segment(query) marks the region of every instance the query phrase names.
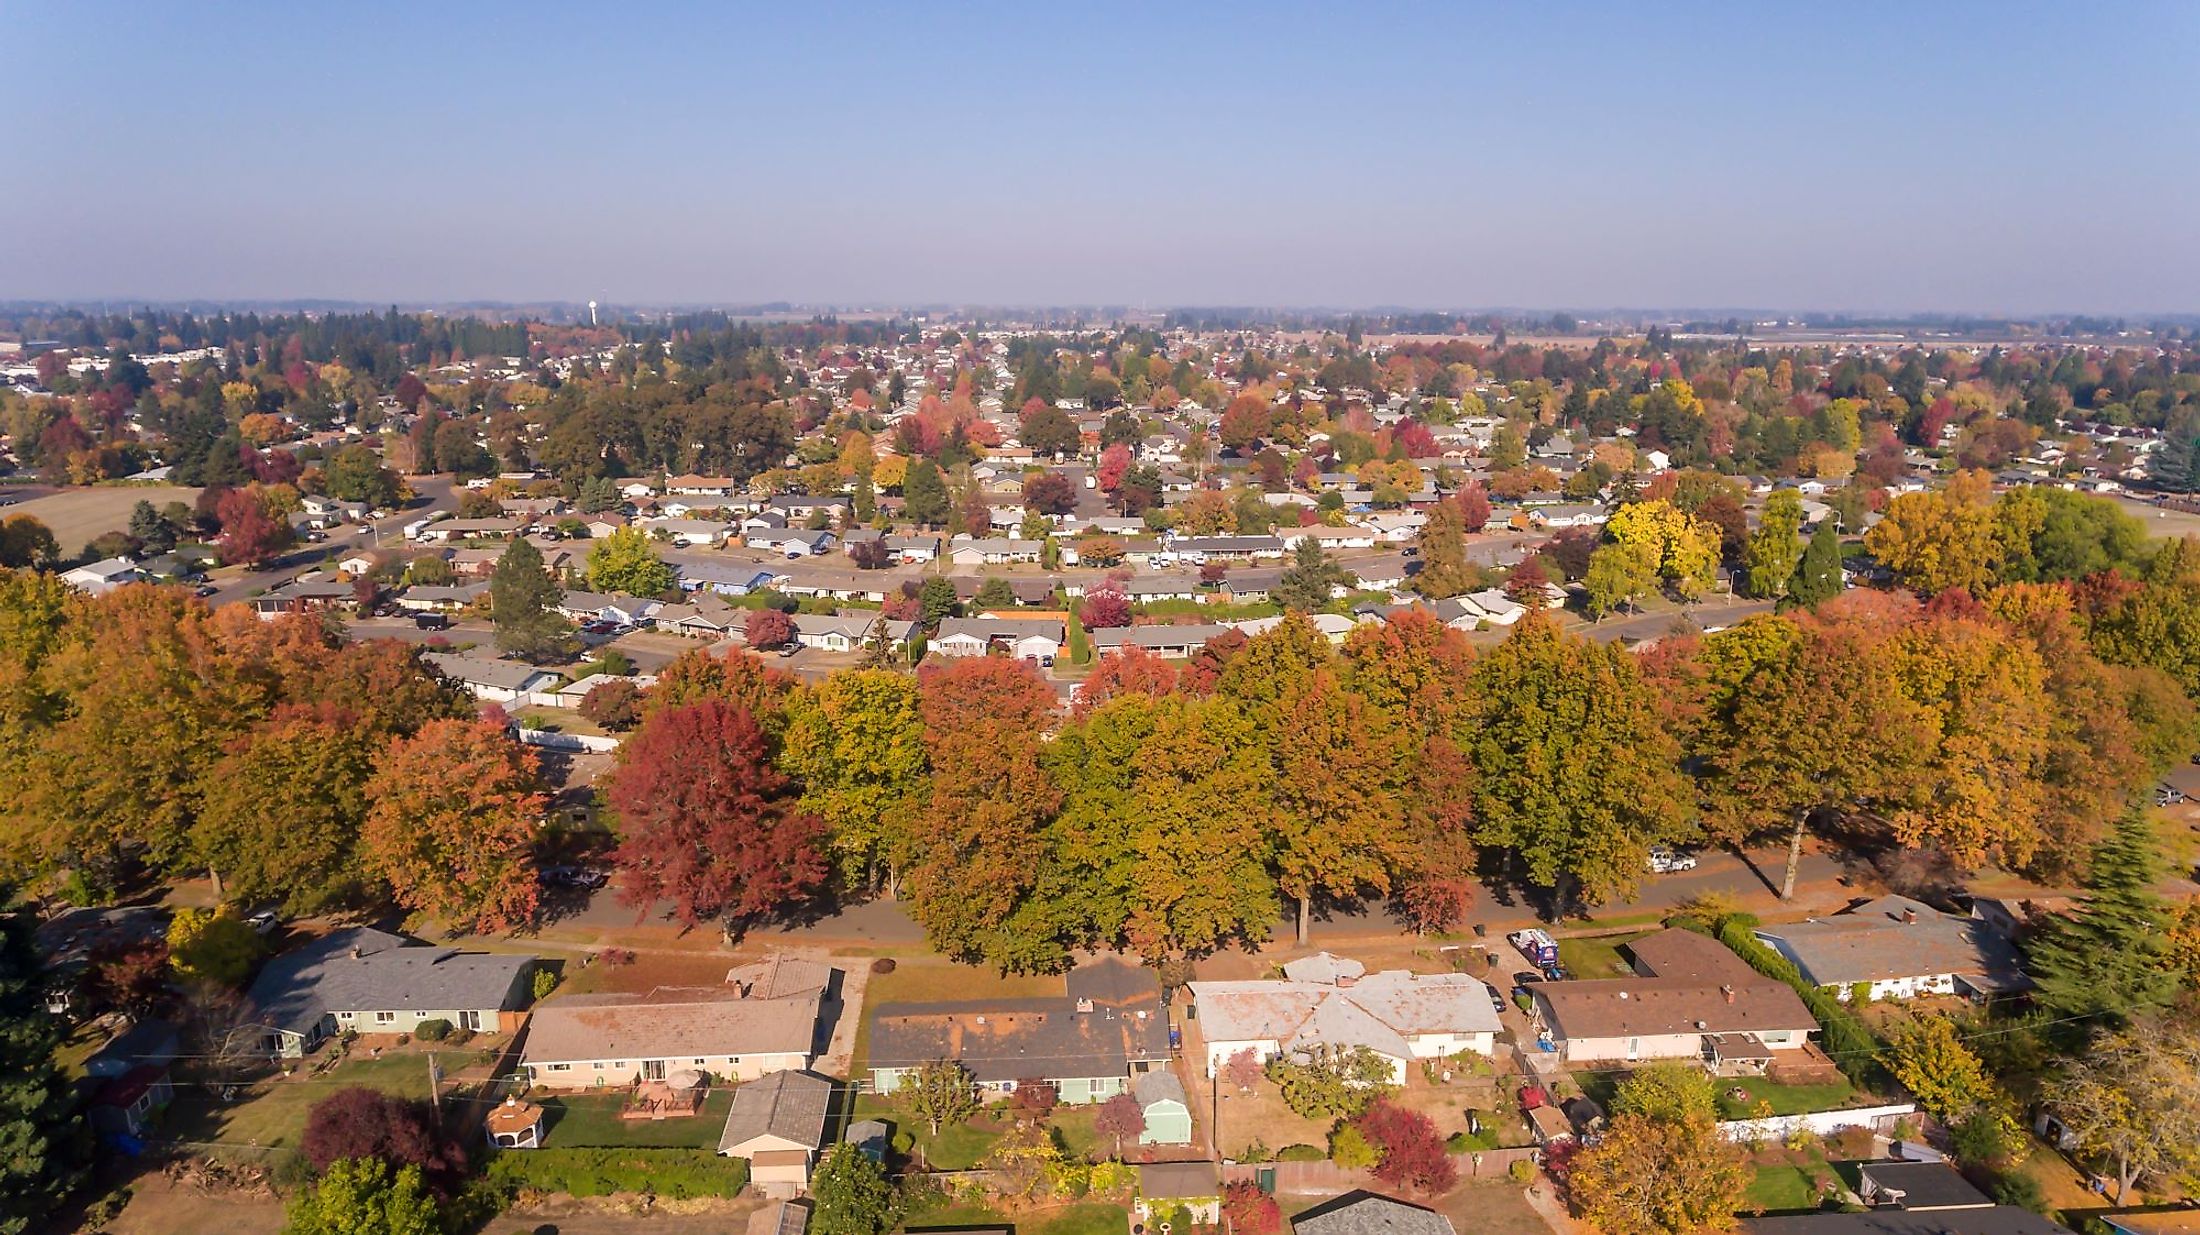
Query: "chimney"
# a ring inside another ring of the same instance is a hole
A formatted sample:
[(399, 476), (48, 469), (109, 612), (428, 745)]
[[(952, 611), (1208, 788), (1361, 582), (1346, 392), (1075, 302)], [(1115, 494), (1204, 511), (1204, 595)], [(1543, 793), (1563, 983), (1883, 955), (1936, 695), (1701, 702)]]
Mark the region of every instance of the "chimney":
[(362, 949), (358, 946), (353, 946), (350, 950), (350, 957), (355, 960), (362, 959), (363, 955)]
[(1906, 907), (1902, 910), (1901, 917), (1901, 921), (1905, 924), (1913, 924), (1918, 920), (1918, 916), (1914, 908)]
[(1734, 988), (1730, 985), (1722, 985), (1721, 990), (1727, 1004), (1734, 1004), (1736, 999), (1736, 993)]

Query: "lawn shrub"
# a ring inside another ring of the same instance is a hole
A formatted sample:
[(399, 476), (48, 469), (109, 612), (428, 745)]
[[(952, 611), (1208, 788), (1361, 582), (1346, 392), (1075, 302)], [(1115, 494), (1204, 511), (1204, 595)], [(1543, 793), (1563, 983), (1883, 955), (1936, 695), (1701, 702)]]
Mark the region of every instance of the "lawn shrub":
[(582, 1197), (603, 1196), (619, 1193), (644, 1193), (672, 1199), (730, 1198), (738, 1194), (748, 1181), (747, 1163), (700, 1149), (645, 1149), (579, 1148), (498, 1151), (488, 1160), (485, 1175), (490, 1182), (506, 1192), (529, 1190)]

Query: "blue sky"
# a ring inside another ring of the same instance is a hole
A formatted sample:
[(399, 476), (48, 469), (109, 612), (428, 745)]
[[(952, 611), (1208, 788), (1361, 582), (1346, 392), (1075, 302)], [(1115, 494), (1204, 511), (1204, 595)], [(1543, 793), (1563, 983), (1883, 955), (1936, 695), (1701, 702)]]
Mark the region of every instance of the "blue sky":
[(1645, 307), (2140, 313), (2200, 310), (2200, 4), (1021, 4), (1017, 5), (91, 4), (8, 5), (0, 104), (14, 138), (0, 205), (0, 296), (879, 302)]

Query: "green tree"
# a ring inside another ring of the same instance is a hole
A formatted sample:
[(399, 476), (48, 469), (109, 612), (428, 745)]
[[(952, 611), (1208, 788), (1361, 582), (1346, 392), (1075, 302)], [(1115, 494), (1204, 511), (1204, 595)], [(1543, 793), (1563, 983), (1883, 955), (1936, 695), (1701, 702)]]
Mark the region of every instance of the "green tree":
[(265, 952), (264, 941), (254, 929), (226, 906), (215, 909), (184, 907), (175, 910), (167, 934), (170, 962), (179, 977), (231, 988), (241, 987)]
[(1307, 940), (1315, 894), (1349, 897), (1371, 890), (1381, 895), (1391, 892), (1393, 875), (1409, 870), (1416, 853), (1406, 826), (1405, 793), (1410, 765), (1406, 736), (1391, 717), (1342, 687), (1330, 670), (1320, 670), (1304, 690), (1285, 700), (1276, 749), (1276, 864), (1281, 890), (1298, 903), (1297, 936), (1302, 946)]
[(2176, 998), (2177, 976), (2168, 964), (2168, 916), (2156, 885), (2163, 871), (2154, 827), (2147, 815), (2135, 807), (2127, 809), (2095, 852), (2087, 879), (2087, 890), (2074, 914), (2056, 920), (2029, 950), (2030, 972), (2036, 984), (2035, 1002), (2063, 1016), (2095, 1018), (2110, 1025), (2121, 1025), (2170, 1004)]
[[(43, 1008), (44, 977), (32, 942), (34, 924), (21, 914), (0, 917), (0, 1147), (0, 1235), (20, 1235), (50, 1217), (76, 1179), (83, 1159), (84, 1129), (52, 1054), (58, 1043), (58, 1024)], [(0, 901), (14, 902), (11, 894)]]
[(531, 661), (560, 658), (570, 653), (572, 625), (551, 608), (562, 596), (539, 551), (532, 543), (523, 539), (513, 542), (500, 559), (493, 574), (490, 588), (496, 647)]
[(1785, 595), (1794, 576), (1801, 556), (1800, 530), (1802, 523), (1801, 497), (1796, 490), (1775, 490), (1767, 499), (1758, 527), (1748, 538), (1744, 552), (1747, 594), (1756, 598), (1775, 599)]
[(946, 484), (937, 464), (928, 459), (920, 458), (910, 463), (903, 484), (905, 516), (913, 522), (926, 526), (936, 526), (945, 522), (949, 511), (949, 497)]
[(2113, 1166), (2119, 1205), (2131, 1186), (2148, 1177), (2200, 1177), (2200, 1029), (2168, 1020), (2102, 1036), (2045, 1085), (2045, 1102), (2077, 1142), (2080, 1155), (2103, 1159)]
[(928, 576), (921, 585), (918, 596), (920, 618), (927, 627), (936, 630), (941, 620), (961, 613), (961, 605), (952, 580), (939, 576)]
[(394, 1170), (378, 1159), (345, 1159), (332, 1163), (313, 1186), (299, 1194), (290, 1205), (285, 1235), (444, 1235), (443, 1219), (417, 1165)]
[(972, 606), (975, 611), (988, 611), (1014, 608), (1017, 602), (1013, 589), (1008, 580), (999, 576), (986, 576), (973, 598)]
[(1681, 839), (1688, 829), (1689, 790), (1678, 768), (1680, 749), (1656, 692), (1641, 679), (1628, 652), (1562, 634), (1542, 615), (1529, 615), (1498, 648), (1476, 664), (1469, 682), (1470, 708), (1460, 743), (1478, 774), (1475, 796), (1478, 842), (1513, 850), (1531, 883), (1550, 890), (1559, 910), (1578, 902), (1592, 904), (1631, 892), (1645, 867), (1649, 845)]
[(1584, 580), (1586, 610), (1594, 618), (1635, 603), (1655, 589), (1657, 580), (1657, 559), (1654, 547), (1640, 543), (1629, 544), (1612, 543), (1598, 546), (1591, 555)]
[(139, 500), (133, 508), (129, 521), (129, 535), (141, 543), (146, 551), (152, 553), (164, 553), (173, 548), (176, 542), (175, 530), (148, 501)]
[(1178, 696), (1162, 702), (1153, 734), (1138, 750), (1131, 800), (1130, 850), (1141, 856), (1132, 874), (1125, 934), (1131, 946), (1150, 962), (1208, 952), (1233, 938), (1264, 939), (1275, 908), (1276, 886), (1266, 863), (1271, 845), (1273, 809), (1268, 795), (1270, 769), (1248, 713), (1228, 699), (1192, 700)]
[(1577, 1155), (1569, 1175), (1569, 1191), (1579, 1212), (1599, 1230), (1644, 1235), (1690, 1235), (1731, 1229), (1751, 1175), (1743, 1146), (1725, 1141), (1713, 1121), (1663, 1119), (1641, 1114), (1622, 1114), (1613, 1119), (1600, 1142)]
[(2149, 459), (2149, 474), (2157, 484), (2171, 492), (2190, 493), (2200, 489), (2200, 406), (2187, 404), (2171, 415), (2163, 430), (2161, 448)]
[(1414, 590), (1434, 600), (1454, 597), (1472, 590), (1479, 578), (1466, 559), (1465, 520), (1456, 498), (1438, 502), (1430, 511), (1417, 539), (1422, 568), (1413, 581)]
[(878, 1235), (892, 1228), (899, 1218), (895, 1192), (881, 1165), (857, 1147), (845, 1143), (834, 1146), (814, 1173), (810, 1187), (814, 1208), (808, 1228), (817, 1235)]
[(1613, 1115), (1632, 1114), (1668, 1121), (1716, 1121), (1719, 1115), (1716, 1084), (1703, 1069), (1685, 1064), (1668, 1062), (1649, 1065), (1630, 1074), (1618, 1085), (1612, 1104)]
[(376, 735), (355, 726), (333, 723), (308, 715), (285, 715), (271, 720), (212, 765), (205, 779), (202, 805), (191, 834), (199, 860), (221, 878), (226, 894), (246, 903), (277, 897), (292, 913), (311, 914), (360, 901), (363, 890), (355, 849), (367, 808), (366, 784), (372, 772)]
[(1632, 550), (1632, 560), (1653, 563), (1656, 577), (1670, 593), (1683, 599), (1694, 599), (1713, 583), (1719, 558), (1720, 537), (1716, 528), (1663, 499), (1628, 504), (1613, 513), (1606, 529), (1612, 545)]
[(981, 1105), (972, 1075), (962, 1064), (949, 1060), (935, 1060), (903, 1073), (896, 1088), (896, 1096), (917, 1118), (922, 1119), (933, 1136), (937, 1136), (944, 1127), (960, 1124), (978, 1112)]
[(1830, 519), (1821, 522), (1805, 548), (1798, 567), (1788, 584), (1787, 600), (1796, 606), (1810, 610), (1840, 594), (1844, 587), (1842, 561), (1838, 538)]
[(880, 867), (894, 850), (923, 794), (928, 767), (916, 682), (906, 674), (876, 668), (842, 671), (794, 698), (780, 760), (782, 767), (804, 784), (802, 806), (826, 822), (843, 881), (853, 886), (875, 886)]
[(1494, 473), (1507, 471), (1522, 465), (1526, 459), (1526, 448), (1524, 440), (1518, 428), (1509, 421), (1499, 426), (1492, 439), (1488, 454), (1489, 469)]
[(593, 543), (587, 561), (587, 572), (591, 588), (599, 592), (655, 598), (673, 589), (678, 578), (675, 569), (663, 561), (643, 531), (635, 527), (624, 527)]
[(1929, 1015), (1906, 1021), (1887, 1044), (1885, 1060), (1890, 1073), (1916, 1098), (1921, 1107), (1945, 1125), (1953, 1126), (1969, 1118), (1977, 1108), (1997, 1100), (1998, 1094), (1979, 1057), (1966, 1046), (1955, 1022), (1947, 1016)]
[(400, 496), (399, 480), (395, 473), (383, 466), (380, 456), (365, 446), (356, 444), (340, 448), (326, 463), (323, 473), (323, 485), (328, 495), (340, 500), (364, 503), (371, 508), (386, 509), (396, 507)]
[(1312, 612), (1318, 611), (1329, 603), (1334, 589), (1349, 585), (1352, 577), (1342, 566), (1331, 559), (1320, 543), (1312, 538), (1300, 539), (1295, 548), (1292, 565), (1287, 568), (1272, 592), (1273, 599), (1284, 608)]

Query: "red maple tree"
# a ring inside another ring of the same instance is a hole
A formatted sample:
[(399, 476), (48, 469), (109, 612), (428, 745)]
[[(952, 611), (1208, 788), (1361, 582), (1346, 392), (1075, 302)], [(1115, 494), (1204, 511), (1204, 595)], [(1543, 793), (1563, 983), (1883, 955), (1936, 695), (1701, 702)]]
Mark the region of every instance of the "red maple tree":
[(823, 822), (799, 808), (797, 786), (771, 766), (767, 738), (749, 709), (721, 697), (655, 711), (623, 747), (604, 794), (619, 820), (621, 840), (612, 860), (626, 875), (621, 892), (629, 904), (645, 906), (660, 898), (672, 900), (679, 920), (690, 926), (712, 918), (755, 919), (812, 895), (827, 874)]

